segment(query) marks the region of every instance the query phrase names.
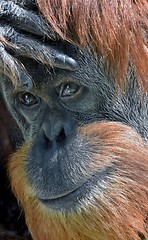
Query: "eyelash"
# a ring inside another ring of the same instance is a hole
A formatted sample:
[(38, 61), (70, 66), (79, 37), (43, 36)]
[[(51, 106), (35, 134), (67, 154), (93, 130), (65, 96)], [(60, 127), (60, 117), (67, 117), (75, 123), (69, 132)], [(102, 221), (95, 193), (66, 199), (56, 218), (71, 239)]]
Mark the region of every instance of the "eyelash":
[(79, 85), (72, 82), (68, 83), (62, 83), (57, 87), (55, 89), (57, 95), (61, 98), (66, 98), (75, 96), (79, 91), (81, 87)]

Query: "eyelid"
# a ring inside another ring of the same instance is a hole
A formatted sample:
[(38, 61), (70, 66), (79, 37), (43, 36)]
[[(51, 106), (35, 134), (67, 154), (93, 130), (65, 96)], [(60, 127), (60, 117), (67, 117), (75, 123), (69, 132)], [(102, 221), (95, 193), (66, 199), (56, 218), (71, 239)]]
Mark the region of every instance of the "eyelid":
[[(79, 90), (80, 90), (82, 86), (81, 86), (78, 84), (74, 82), (70, 81), (71, 82), (65, 82), (64, 84), (64, 82), (60, 84), (56, 87), (55, 86), (55, 91), (58, 95), (60, 98), (68, 98), (76, 96), (79, 92)], [(68, 94), (64, 96), (64, 91), (65, 91), (67, 90), (68, 92), (68, 85), (69, 87), (69, 94)], [(70, 92), (71, 89), (71, 94)]]
[(14, 93), (16, 90), (16, 92), (20, 91), (18, 92), (24, 92), (22, 91), (26, 92), (28, 91), (28, 92), (32, 90), (33, 88), (33, 82), (27, 83), (29, 82), (25, 83), (25, 82), (20, 84), (16, 84), (15, 86)]
[[(35, 94), (30, 92), (31, 91), (17, 91), (19, 90), (13, 92), (13, 93), (15, 92), (15, 96), (14, 94), (16, 104), (19, 104), (20, 105), (22, 109), (29, 109), (27, 110), (32, 109), (34, 108), (34, 109), (38, 107), (41, 102), (41, 98)], [(27, 104), (23, 103), (23, 100), (22, 102), (21, 99), (22, 96), (22, 101), (23, 99), (23, 95), (26, 95), (24, 94), (29, 95), (31, 95), (28, 97), (32, 97), (32, 100), (34, 97), (34, 104), (33, 102), (29, 104), (29, 103)]]
[(32, 93), (31, 92), (27, 90), (22, 88), (23, 87), (15, 87), (15, 89), (13, 91), (13, 95), (16, 95), (25, 93), (34, 94)]

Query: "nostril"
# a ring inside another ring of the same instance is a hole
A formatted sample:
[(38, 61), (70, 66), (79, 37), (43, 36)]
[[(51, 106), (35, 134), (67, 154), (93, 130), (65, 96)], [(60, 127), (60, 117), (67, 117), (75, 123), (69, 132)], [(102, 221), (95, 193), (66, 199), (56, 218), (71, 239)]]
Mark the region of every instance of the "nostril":
[(43, 131), (43, 138), (44, 144), (48, 147), (52, 147), (57, 145), (54, 144), (58, 143), (62, 143), (62, 140), (63, 142), (66, 138), (66, 134), (65, 129), (62, 125), (61, 127), (61, 124), (56, 124), (56, 123), (52, 126), (54, 127), (49, 128), (51, 127), (46, 128), (48, 127), (45, 128), (44, 126)]
[(58, 135), (57, 134), (56, 142), (61, 142), (66, 139), (66, 136), (64, 128), (63, 127)]
[(48, 137), (44, 131), (44, 139), (46, 146), (51, 147), (52, 146), (52, 142)]

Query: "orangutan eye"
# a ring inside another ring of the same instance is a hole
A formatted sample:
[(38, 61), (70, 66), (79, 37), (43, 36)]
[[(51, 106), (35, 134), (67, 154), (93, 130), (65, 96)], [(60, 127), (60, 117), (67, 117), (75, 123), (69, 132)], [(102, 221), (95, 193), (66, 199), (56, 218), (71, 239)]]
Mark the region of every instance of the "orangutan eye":
[(34, 106), (38, 104), (40, 101), (40, 99), (36, 96), (28, 92), (22, 92), (24, 93), (19, 93), (18, 96), (18, 101), (22, 104), (28, 107)]
[(63, 83), (59, 85), (56, 89), (56, 93), (58, 94), (60, 98), (69, 97), (71, 97), (78, 93), (81, 87), (79, 85), (72, 82), (68, 83)]

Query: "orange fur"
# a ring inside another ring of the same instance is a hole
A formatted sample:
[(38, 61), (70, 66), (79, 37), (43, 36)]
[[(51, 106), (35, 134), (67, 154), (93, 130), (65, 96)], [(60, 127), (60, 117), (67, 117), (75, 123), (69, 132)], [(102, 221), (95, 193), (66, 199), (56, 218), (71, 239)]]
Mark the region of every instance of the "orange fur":
[[(24, 144), (12, 157), (8, 165), (8, 169), (13, 189), (25, 212), (26, 220), (34, 240), (131, 240), (140, 240), (148, 238), (148, 223), (147, 219), (148, 205), (148, 144), (131, 128), (122, 124), (113, 122), (97, 122), (81, 127), (78, 131), (76, 138), (85, 139), (89, 142), (91, 147), (90, 151), (91, 157), (89, 167), (89, 174), (93, 174), (96, 170), (100, 170), (108, 166), (112, 166), (116, 165), (116, 171), (107, 177), (108, 182), (104, 183), (103, 190), (96, 186), (82, 206), (74, 211), (65, 213), (51, 210), (43, 205), (37, 200), (35, 191), (28, 181), (27, 174), (25, 170), (25, 162), (31, 143)], [(133, 68), (136, 69), (139, 81), (147, 92), (148, 88), (148, 47), (147, 43), (148, 11), (148, 7), (147, 0), (75, 0), (37, 0), (39, 8), (53, 30), (57, 33), (58, 37), (77, 45), (81, 48), (85, 47), (89, 45), (99, 57), (104, 55), (109, 73), (114, 74), (115, 82), (123, 88), (125, 83), (129, 61), (130, 60)], [(6, 44), (4, 39), (0, 37), (0, 41)]]
[(93, 171), (112, 164), (117, 164), (117, 169), (108, 177), (108, 181), (103, 191), (94, 191), (87, 203), (84, 203), (81, 209), (65, 213), (53, 211), (44, 206), (36, 199), (34, 191), (27, 180), (25, 169), (25, 158), (30, 147), (30, 143), (23, 146), (12, 156), (8, 166), (10, 176), (13, 189), (17, 197), (20, 201), (24, 209), (27, 223), (32, 234), (34, 240), (111, 240), (137, 240), (144, 239), (142, 236), (148, 237), (148, 224), (147, 220), (148, 202), (148, 146), (140, 136), (131, 128), (122, 124), (113, 122), (103, 122), (99, 123), (93, 123), (80, 128), (77, 134), (77, 138), (86, 139), (92, 147), (91, 149), (92, 159), (90, 159), (90, 167)]
[(148, 17), (148, 4), (147, 0), (98, 0), (36, 0), (42, 13), (56, 33), (65, 40), (75, 43), (82, 47), (88, 45), (92, 47), (98, 54), (105, 57), (109, 68), (109, 73), (113, 69), (114, 76), (116, 81), (120, 86), (124, 86), (124, 79), (123, 75), (127, 73), (128, 64), (130, 59), (137, 70), (138, 76), (146, 90), (148, 90), (148, 43), (147, 39)]

